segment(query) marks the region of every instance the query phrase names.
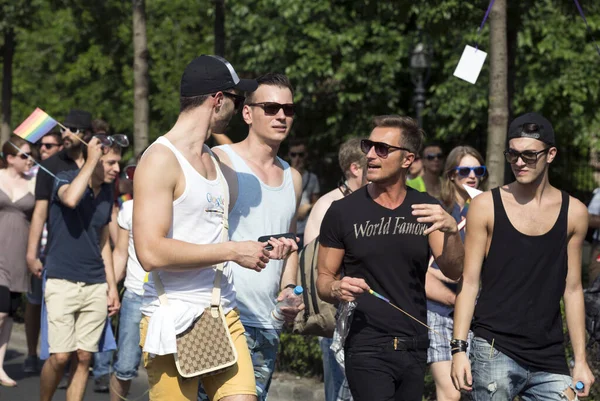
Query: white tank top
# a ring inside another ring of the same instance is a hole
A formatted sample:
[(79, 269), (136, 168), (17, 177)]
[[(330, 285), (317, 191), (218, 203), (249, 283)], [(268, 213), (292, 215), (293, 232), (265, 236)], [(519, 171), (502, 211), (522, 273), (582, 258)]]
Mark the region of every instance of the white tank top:
[[(216, 269), (208, 267), (176, 272), (158, 271), (168, 299), (167, 309), (160, 304), (151, 274), (144, 286), (144, 296), (141, 310), (144, 315), (151, 316), (144, 351), (154, 354), (162, 355), (176, 352), (175, 335), (180, 333), (190, 326), (195, 319), (201, 315), (204, 309), (210, 305), (214, 279)], [(167, 237), (195, 244), (209, 244), (218, 243), (222, 241), (224, 196), (223, 190), (228, 188), (220, 171), (220, 167), (215, 163), (218, 173), (217, 179), (209, 180), (199, 174), (181, 153), (164, 137), (159, 137), (151, 146), (158, 143), (170, 149), (178, 160), (185, 178), (185, 188), (181, 196), (173, 201), (173, 214), (172, 223)], [(231, 269), (226, 263), (221, 282), (221, 304), (225, 314), (236, 307), (232, 273)]]
[[(238, 194), (235, 204), (229, 215), (229, 231), (230, 239), (234, 241), (256, 240), (261, 236), (288, 232), (292, 220), (296, 211), (296, 198), (290, 165), (278, 157), (284, 171), (282, 184), (276, 187), (266, 185), (258, 178), (242, 158), (228, 144), (217, 147), (228, 155), (237, 174)], [(233, 270), (236, 289), (237, 304), (240, 311), (241, 320), (244, 325), (266, 329), (274, 328), (271, 318), (271, 312), (274, 308), (279, 291), (283, 264), (282, 260), (273, 260), (268, 263), (267, 267), (260, 272), (244, 268), (230, 261)]]

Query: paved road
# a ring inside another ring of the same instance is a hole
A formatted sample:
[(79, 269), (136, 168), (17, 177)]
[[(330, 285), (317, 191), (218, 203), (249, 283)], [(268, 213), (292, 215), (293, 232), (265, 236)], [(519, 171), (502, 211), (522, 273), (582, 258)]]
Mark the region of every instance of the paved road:
[[(6, 357), (4, 367), (9, 376), (18, 382), (18, 386), (13, 388), (8, 388), (0, 387), (0, 401), (35, 401), (39, 400), (40, 394), (39, 383), (40, 381), (39, 374), (33, 375), (27, 375), (23, 373), (22, 368), (27, 351), (26, 342), (23, 324), (15, 324)], [(133, 381), (128, 399), (131, 401), (148, 401), (147, 388), (148, 388), (146, 370), (142, 367), (139, 370), (139, 376)], [(101, 394), (93, 392), (94, 381), (90, 374), (84, 401), (109, 401), (109, 394)], [(52, 401), (63, 401), (66, 397), (65, 390), (57, 390)], [(269, 396), (269, 401), (287, 401), (290, 397), (281, 397)], [(272, 386), (274, 390), (277, 386), (277, 382), (273, 381)]]
[[(18, 382), (18, 386), (14, 388), (8, 388), (0, 387), (0, 401), (38, 401), (40, 396), (39, 381), (40, 381), (39, 374), (31, 375), (27, 375), (23, 373), (22, 368), (26, 353), (26, 343), (23, 324), (15, 324), (6, 357), (4, 367), (9, 376)], [(133, 381), (130, 394), (128, 398), (132, 401), (148, 401), (148, 395), (144, 393), (148, 390), (146, 371), (142, 367), (139, 371), (139, 376)], [(109, 394), (94, 393), (93, 388), (94, 382), (90, 375), (84, 400), (89, 401), (109, 401)], [(57, 390), (52, 401), (63, 401), (66, 397), (65, 390)]]

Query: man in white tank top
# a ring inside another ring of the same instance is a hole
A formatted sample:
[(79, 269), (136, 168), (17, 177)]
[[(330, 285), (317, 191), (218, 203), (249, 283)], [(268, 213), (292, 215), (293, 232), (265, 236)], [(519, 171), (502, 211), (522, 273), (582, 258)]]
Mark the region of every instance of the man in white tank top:
[[(235, 89), (252, 93), (257, 87), (256, 81), (239, 79), (232, 66), (225, 60), (216, 56), (199, 56), (187, 66), (181, 79), (181, 111), (175, 126), (147, 150), (137, 168), (134, 183), (135, 199), (133, 217), (133, 228), (135, 249), (142, 267), (149, 272), (157, 272), (168, 300), (168, 305), (160, 303), (152, 274), (144, 286), (143, 316), (140, 328), (140, 342), (144, 351), (144, 363), (148, 372), (150, 388), (150, 400), (186, 400), (195, 399), (199, 382), (198, 377), (183, 381), (176, 368), (173, 354), (177, 352), (175, 336), (191, 326), (210, 303), (216, 267), (220, 263), (234, 261), (238, 265), (258, 272), (264, 269), (269, 260), (269, 252), (264, 247), (268, 244), (255, 241), (222, 242), (228, 195), (227, 185), (210, 150), (204, 143), (213, 132), (222, 132), (245, 98), (234, 93)], [(255, 381), (250, 357), (236, 305), (231, 270), (226, 264), (221, 282), (221, 304), (238, 356), (237, 365), (219, 374), (202, 378), (202, 383), (212, 400), (256, 400)]]
[[(302, 179), (300, 174), (277, 155), (281, 143), (288, 135), (293, 122), (294, 110), (292, 87), (286, 75), (270, 73), (257, 79), (259, 85), (257, 90), (248, 96), (242, 112), (244, 120), (249, 126), (248, 137), (241, 142), (217, 147), (215, 151), (223, 164), (223, 172), (228, 182), (231, 194), (230, 209), (230, 238), (235, 241), (256, 239), (262, 236), (296, 231), (295, 217), (302, 190)], [(253, 364), (259, 401), (266, 399), (274, 367), (279, 341), (279, 326), (273, 322), (271, 315), (277, 300), (289, 295), (296, 284), (298, 259), (296, 241), (289, 239), (271, 239), (270, 243), (275, 246), (270, 259), (281, 258), (285, 260), (271, 260), (264, 271), (260, 273), (245, 268), (238, 263), (231, 263), (233, 270), (241, 320), (245, 328)], [(291, 321), (304, 306), (284, 309), (286, 320)], [(200, 389), (199, 396), (206, 400), (206, 395)]]

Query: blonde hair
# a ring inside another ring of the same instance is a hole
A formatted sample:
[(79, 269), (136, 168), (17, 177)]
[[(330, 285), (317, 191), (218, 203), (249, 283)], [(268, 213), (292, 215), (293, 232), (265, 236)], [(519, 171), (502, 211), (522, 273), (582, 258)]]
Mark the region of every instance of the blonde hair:
[[(454, 185), (451, 179), (456, 169), (459, 165), (464, 156), (471, 156), (478, 160), (480, 165), (484, 166), (484, 160), (480, 153), (474, 148), (470, 146), (457, 146), (448, 155), (444, 167), (444, 173), (442, 177), (441, 194), (440, 198), (444, 207), (450, 211), (456, 202)], [(487, 173), (482, 177), (480, 178), (479, 185), (481, 186), (487, 178)]]

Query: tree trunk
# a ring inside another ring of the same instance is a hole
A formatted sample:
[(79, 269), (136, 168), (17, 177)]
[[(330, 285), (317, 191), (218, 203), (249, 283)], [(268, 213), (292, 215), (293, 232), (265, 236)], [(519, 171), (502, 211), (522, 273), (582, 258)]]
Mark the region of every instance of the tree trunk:
[(13, 57), (15, 49), (14, 29), (8, 28), (4, 33), (3, 62), (2, 96), (2, 112), (0, 138), (1, 141), (0, 146), (9, 139), (12, 131), (11, 128), (11, 113), (12, 91), (12, 75)]
[(136, 156), (148, 146), (149, 136), (149, 87), (147, 38), (145, 8), (145, 0), (133, 0), (133, 22), (134, 76), (134, 152)]
[(225, 0), (215, 0), (215, 21), (214, 25), (215, 49), (215, 54), (224, 57), (225, 53), (225, 8), (224, 4)]
[(507, 81), (508, 69), (507, 44), (507, 24), (506, 17), (507, 9), (506, 0), (496, 0), (490, 14), (490, 56), (489, 60), (490, 70), (490, 82), (488, 120), (487, 163), (489, 174), (488, 188), (494, 188), (504, 184), (504, 178), (505, 162), (503, 154), (506, 144), (508, 120), (508, 85)]

